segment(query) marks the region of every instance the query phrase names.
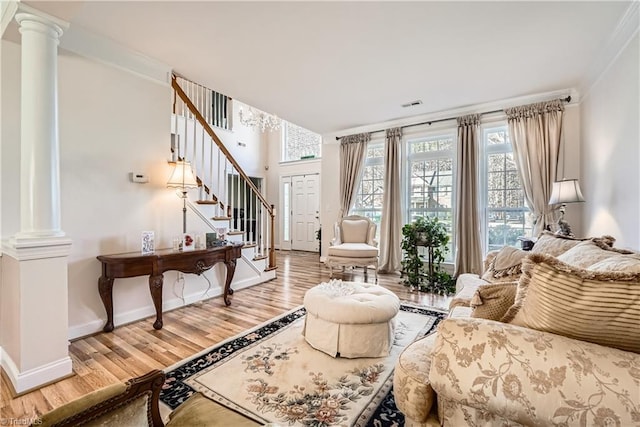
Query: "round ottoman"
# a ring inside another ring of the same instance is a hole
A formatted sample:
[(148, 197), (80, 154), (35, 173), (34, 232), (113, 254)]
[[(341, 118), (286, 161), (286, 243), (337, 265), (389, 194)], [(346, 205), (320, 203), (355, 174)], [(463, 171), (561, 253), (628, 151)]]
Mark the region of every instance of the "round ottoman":
[(313, 347), (334, 357), (356, 358), (361, 357), (383, 357), (388, 355), (394, 341), (395, 318), (400, 306), (399, 298), (392, 292), (378, 285), (358, 282), (343, 282), (339, 280), (333, 280), (327, 283), (322, 283), (308, 290), (304, 298), (304, 306), (307, 312), (303, 333), (307, 342)]

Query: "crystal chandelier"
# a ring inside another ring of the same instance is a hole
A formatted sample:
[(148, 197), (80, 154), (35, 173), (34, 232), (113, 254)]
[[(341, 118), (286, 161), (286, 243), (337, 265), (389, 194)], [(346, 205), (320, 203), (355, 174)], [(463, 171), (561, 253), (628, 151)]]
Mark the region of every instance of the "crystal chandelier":
[(248, 111), (246, 113), (240, 106), (239, 113), (240, 124), (250, 127), (258, 127), (263, 132), (268, 131), (272, 131), (280, 129), (282, 120), (276, 116), (252, 107), (248, 107)]

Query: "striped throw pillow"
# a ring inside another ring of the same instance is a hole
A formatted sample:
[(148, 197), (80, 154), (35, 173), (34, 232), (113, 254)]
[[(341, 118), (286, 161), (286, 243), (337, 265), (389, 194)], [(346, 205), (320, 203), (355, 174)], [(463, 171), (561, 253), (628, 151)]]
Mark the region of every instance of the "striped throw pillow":
[(523, 260), (522, 275), (520, 279), (514, 304), (500, 321), (620, 349), (640, 353), (640, 273), (606, 272), (591, 271), (573, 267), (547, 255), (541, 254), (533, 254)]

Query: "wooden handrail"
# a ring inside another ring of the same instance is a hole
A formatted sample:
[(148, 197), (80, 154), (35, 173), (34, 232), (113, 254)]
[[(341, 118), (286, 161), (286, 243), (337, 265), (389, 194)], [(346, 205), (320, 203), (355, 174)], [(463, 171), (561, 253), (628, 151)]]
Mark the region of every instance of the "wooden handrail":
[(260, 191), (246, 174), (230, 153), (199, 111), (182, 89), (177, 82), (175, 73), (172, 77), (172, 87), (188, 107), (198, 121), (216, 144), (220, 150), (230, 162), (238, 172), (238, 173), (249, 186), (259, 199), (268, 212), (273, 216), (273, 211), (270, 205), (262, 195)]
[[(273, 204), (269, 204), (256, 186), (236, 161), (232, 155), (191, 100), (186, 94), (177, 82), (177, 76), (174, 72), (172, 75), (172, 86), (177, 96), (179, 96), (200, 124), (241, 177), (260, 201), (262, 205), (266, 210), (270, 217), (270, 240), (268, 263), (267, 271), (276, 269), (275, 244), (275, 208)], [(175, 103), (176, 99), (174, 96), (174, 115), (175, 113)], [(214, 194), (211, 194), (214, 199), (219, 200)], [(204, 184), (198, 177), (198, 182)]]

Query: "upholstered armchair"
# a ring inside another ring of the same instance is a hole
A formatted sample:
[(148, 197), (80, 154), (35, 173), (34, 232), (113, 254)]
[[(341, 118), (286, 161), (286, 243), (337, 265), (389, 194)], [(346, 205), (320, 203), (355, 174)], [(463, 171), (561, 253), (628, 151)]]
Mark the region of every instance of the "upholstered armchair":
[(334, 228), (334, 238), (330, 243), (326, 260), (326, 264), (329, 268), (331, 272), (330, 277), (333, 277), (333, 267), (340, 267), (344, 270), (345, 267), (363, 267), (366, 278), (368, 267), (375, 267), (375, 281), (377, 282), (378, 256), (378, 243), (375, 239), (376, 230), (377, 226), (369, 218), (356, 215), (351, 215), (343, 218), (335, 223)]

